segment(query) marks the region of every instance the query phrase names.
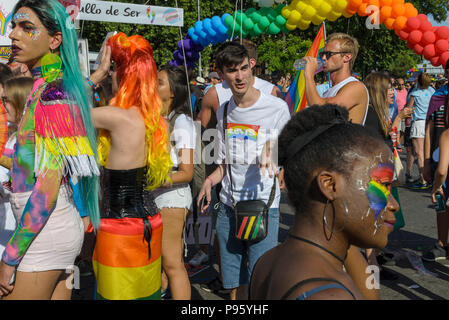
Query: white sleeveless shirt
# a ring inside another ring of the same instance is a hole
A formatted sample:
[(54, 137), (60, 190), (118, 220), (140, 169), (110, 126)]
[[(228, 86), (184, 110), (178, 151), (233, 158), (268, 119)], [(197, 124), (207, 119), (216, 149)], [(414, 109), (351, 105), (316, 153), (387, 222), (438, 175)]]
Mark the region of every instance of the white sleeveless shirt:
[[(224, 104), (226, 102), (230, 100), (233, 94), (230, 88), (225, 81), (223, 81), (215, 86), (218, 97), (220, 106)], [(268, 95), (271, 95), (274, 85), (271, 83), (257, 77), (254, 77), (254, 88), (255, 88)]]
[[(336, 85), (330, 88), (323, 94), (323, 98), (326, 98), (335, 97), (342, 88), (347, 84), (351, 82), (357, 81), (360, 82), (359, 80), (352, 76), (350, 76)], [(365, 85), (361, 82), (363, 85), (367, 93), (367, 102), (365, 114), (364, 118), (361, 125), (364, 125), (365, 123), (368, 111), (369, 101), (369, 94), (367, 89)]]

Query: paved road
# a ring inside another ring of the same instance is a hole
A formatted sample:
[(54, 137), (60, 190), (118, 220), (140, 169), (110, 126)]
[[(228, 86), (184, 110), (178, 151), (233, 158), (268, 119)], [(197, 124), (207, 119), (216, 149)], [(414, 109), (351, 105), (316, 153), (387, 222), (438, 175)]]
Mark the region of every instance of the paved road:
[[(421, 263), (421, 268), (418, 272), (419, 263), (412, 259), (422, 255), (423, 250), (432, 246), (436, 241), (437, 230), (436, 225), (436, 215), (430, 200), (430, 191), (414, 191), (400, 186), (399, 191), (400, 200), (406, 224), (404, 228), (391, 234), (388, 246), (385, 251), (394, 254), (396, 265), (385, 268), (398, 275), (399, 279), (392, 281), (381, 281), (381, 293), (382, 299), (389, 300), (444, 300), (449, 299), (449, 260), (444, 260), (434, 263), (424, 263), (418, 258), (417, 261)], [(207, 292), (201, 289), (200, 285), (209, 281), (217, 275), (216, 255), (212, 253), (210, 266), (191, 278), (193, 300), (221, 300), (228, 299), (227, 294), (216, 294)], [(281, 220), (279, 238), (280, 243), (284, 240), (289, 228), (293, 222), (293, 213), (290, 207), (286, 204), (285, 194), (281, 206)], [(93, 295), (93, 276), (81, 277), (81, 289), (73, 291), (73, 300), (84, 299), (91, 299)], [(193, 250), (189, 250), (189, 256), (194, 254)], [(404, 181), (404, 177), (400, 177), (400, 181)], [(403, 160), (405, 155), (400, 155)]]

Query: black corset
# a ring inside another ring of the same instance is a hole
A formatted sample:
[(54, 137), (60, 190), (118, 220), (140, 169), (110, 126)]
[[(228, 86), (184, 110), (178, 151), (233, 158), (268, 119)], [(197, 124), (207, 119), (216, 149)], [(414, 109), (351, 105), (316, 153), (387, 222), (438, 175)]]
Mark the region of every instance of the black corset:
[(142, 218), (155, 215), (158, 211), (153, 198), (150, 192), (144, 191), (146, 178), (146, 167), (128, 170), (114, 170), (103, 168), (102, 189), (102, 203), (101, 218), (113, 218), (117, 219), (124, 218)]

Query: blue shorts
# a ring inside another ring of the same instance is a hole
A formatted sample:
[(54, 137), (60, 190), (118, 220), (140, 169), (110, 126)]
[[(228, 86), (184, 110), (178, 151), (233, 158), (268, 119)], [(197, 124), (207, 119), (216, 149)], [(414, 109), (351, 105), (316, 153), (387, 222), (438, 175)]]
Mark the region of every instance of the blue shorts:
[(260, 257), (266, 252), (278, 244), (279, 220), (279, 208), (270, 208), (268, 215), (268, 233), (265, 239), (256, 243), (249, 244), (235, 238), (235, 223), (234, 212), (232, 208), (220, 202), (217, 214), (217, 218), (216, 227), (220, 250), (221, 266), (221, 270), (223, 282), (223, 288), (230, 289), (236, 288), (242, 285), (248, 284), (255, 264)]

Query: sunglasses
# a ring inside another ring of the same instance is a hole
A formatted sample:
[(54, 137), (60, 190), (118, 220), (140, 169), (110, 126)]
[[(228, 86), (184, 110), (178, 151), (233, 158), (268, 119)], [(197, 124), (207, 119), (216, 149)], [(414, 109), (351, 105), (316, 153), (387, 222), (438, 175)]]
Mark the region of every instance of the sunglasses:
[(341, 54), (346, 54), (350, 52), (337, 52), (327, 51), (323, 51), (319, 53), (320, 58), (326, 57), (326, 59), (330, 59), (330, 57), (334, 56), (332, 55)]

